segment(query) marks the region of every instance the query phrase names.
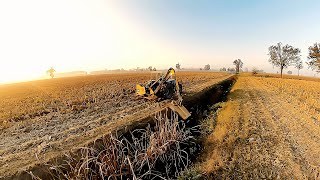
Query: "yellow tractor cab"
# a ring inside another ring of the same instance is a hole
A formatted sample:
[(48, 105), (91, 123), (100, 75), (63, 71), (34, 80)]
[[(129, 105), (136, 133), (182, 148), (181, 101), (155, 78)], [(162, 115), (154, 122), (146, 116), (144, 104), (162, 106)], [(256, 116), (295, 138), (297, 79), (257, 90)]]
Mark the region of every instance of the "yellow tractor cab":
[(171, 99), (172, 101), (170, 105), (169, 103), (169, 108), (178, 113), (184, 120), (191, 116), (190, 112), (182, 105), (182, 86), (178, 81), (175, 74), (175, 70), (171, 67), (167, 72), (166, 74), (162, 74), (157, 80), (152, 80), (148, 81), (145, 85), (141, 84), (137, 84), (136, 87), (136, 95), (141, 96), (149, 100), (155, 100), (159, 101), (167, 99)]

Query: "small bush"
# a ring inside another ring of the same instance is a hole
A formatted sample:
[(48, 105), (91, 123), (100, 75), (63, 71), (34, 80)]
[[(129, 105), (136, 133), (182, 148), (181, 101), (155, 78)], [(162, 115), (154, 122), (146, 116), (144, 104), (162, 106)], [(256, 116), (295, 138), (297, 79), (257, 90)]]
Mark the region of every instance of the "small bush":
[(252, 71), (252, 75), (257, 75), (259, 71), (257, 68), (253, 68)]

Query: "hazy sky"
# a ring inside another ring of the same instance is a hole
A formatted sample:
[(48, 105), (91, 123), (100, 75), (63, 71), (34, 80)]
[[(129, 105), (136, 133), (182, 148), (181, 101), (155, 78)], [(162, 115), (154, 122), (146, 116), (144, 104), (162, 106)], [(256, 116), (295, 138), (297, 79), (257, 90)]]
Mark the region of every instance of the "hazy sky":
[(41, 77), (51, 65), (59, 72), (78, 70), (84, 70), (89, 71), (103, 69), (146, 67), (150, 65), (160, 68), (167, 68), (174, 65), (179, 61), (184, 68), (195, 67), (202, 67), (206, 64), (210, 64), (212, 68), (216, 68), (232, 66), (232, 61), (237, 58), (243, 59), (245, 67), (257, 67), (273, 72), (272, 66), (268, 62), (268, 47), (281, 41), (302, 49), (302, 59), (306, 59), (308, 46), (320, 41), (320, 25), (319, 21), (320, 13), (320, 0), (264, 0), (259, 1), (240, 0), (206, 1), (184, 0), (116, 0), (112, 1), (94, 0), (50, 0), (1, 0), (0, 5), (0, 83), (16, 80), (22, 80)]

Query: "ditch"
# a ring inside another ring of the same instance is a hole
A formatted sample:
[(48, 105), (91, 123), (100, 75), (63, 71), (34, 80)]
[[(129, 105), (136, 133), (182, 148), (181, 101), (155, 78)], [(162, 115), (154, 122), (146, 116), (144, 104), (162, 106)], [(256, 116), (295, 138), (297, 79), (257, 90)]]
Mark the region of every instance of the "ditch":
[(75, 152), (65, 155), (61, 158), (53, 160), (45, 165), (40, 165), (31, 169), (32, 170), (9, 178), (14, 179), (33, 179), (37, 178), (44, 179), (176, 179), (182, 171), (188, 167), (197, 159), (203, 148), (200, 123), (213, 111), (217, 110), (216, 108), (212, 109), (213, 105), (226, 100), (229, 93), (237, 78), (235, 75), (223, 81), (208, 88), (194, 95), (186, 94), (184, 100), (183, 104), (191, 113), (191, 117), (184, 121), (175, 114), (166, 109), (154, 115), (141, 120), (140, 121), (106, 136), (90, 144), (86, 148), (82, 148)]

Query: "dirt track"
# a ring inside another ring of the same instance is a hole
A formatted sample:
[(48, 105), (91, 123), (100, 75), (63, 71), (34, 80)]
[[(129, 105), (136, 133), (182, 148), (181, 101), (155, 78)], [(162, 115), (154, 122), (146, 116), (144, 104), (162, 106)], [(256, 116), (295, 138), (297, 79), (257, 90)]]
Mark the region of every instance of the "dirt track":
[(320, 83), (316, 82), (270, 78), (244, 77), (240, 77), (234, 87), (229, 97), (230, 101), (224, 104), (218, 116), (217, 125), (214, 130), (213, 134), (209, 136), (206, 142), (207, 148), (202, 169), (213, 178), (232, 179), (320, 179), (320, 121), (319, 102), (314, 102), (313, 99), (319, 99), (318, 91), (313, 91), (320, 87)]
[[(134, 95), (134, 91), (130, 88), (129, 91), (121, 91), (124, 89), (130, 87), (134, 87), (137, 81), (148, 80), (151, 75), (145, 75), (141, 78), (138, 74), (136, 79), (130, 75), (119, 75), (121, 80), (115, 80), (115, 77), (111, 77), (96, 76), (101, 79), (91, 84), (93, 76), (86, 80), (82, 78), (57, 79), (54, 82), (60, 86), (72, 80), (79, 82), (81, 86), (76, 83), (71, 85), (69, 89), (64, 91), (76, 89), (73, 93), (75, 97), (80, 96), (88, 96), (84, 92), (93, 94), (104, 87), (110, 88), (114, 87), (114, 83), (120, 84), (121, 89), (117, 90), (112, 89), (112, 96), (109, 94), (101, 94), (104, 96), (92, 98), (94, 101), (85, 106), (76, 104), (72, 106), (66, 103), (66, 107), (71, 107), (68, 110), (50, 107), (52, 111), (38, 114), (19, 120), (27, 115), (24, 114), (17, 116), (19, 121), (15, 122), (11, 122), (9, 127), (2, 129), (0, 135), (0, 170), (0, 178), (24, 171), (38, 164), (42, 164), (47, 162), (51, 159), (55, 158), (74, 148), (81, 147), (110, 132), (128, 125), (165, 107), (166, 102), (156, 103), (146, 101), (142, 99), (137, 99)], [(181, 79), (185, 87), (185, 92), (189, 95), (196, 93), (209, 86), (221, 81), (230, 76), (227, 74), (208, 74), (204, 76), (203, 73), (198, 76), (195, 74), (185, 74), (181, 73)], [(42, 96), (54, 99), (53, 102), (57, 101), (51, 93), (46, 93)], [(8, 95), (6, 100), (10, 104), (10, 98), (13, 97)], [(7, 87), (2, 87), (0, 91), (5, 92)], [(49, 88), (44, 85), (44, 87), (38, 85), (37, 88)], [(59, 96), (65, 97), (62, 91)], [(23, 107), (27, 110), (28, 103)], [(28, 85), (23, 86), (28, 87)]]

